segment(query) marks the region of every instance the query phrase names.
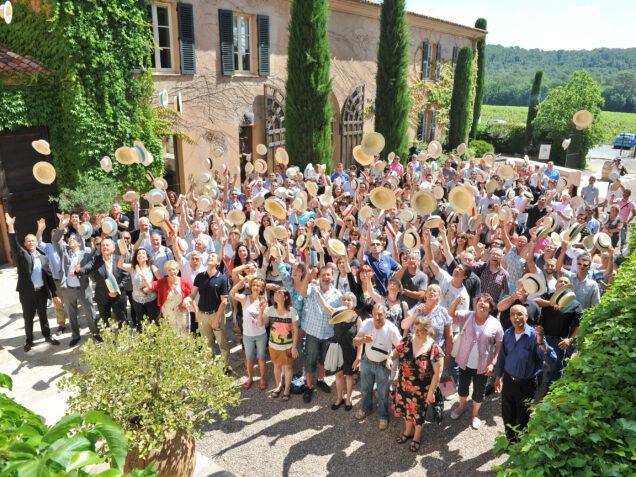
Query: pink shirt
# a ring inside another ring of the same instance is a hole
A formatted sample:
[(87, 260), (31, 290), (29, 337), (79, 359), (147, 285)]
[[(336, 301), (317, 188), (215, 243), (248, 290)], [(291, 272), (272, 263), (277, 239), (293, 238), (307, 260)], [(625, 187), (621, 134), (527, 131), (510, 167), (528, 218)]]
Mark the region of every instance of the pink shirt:
[[(457, 311), (453, 323), (460, 327), (460, 345), (456, 360), (459, 367), (465, 370), (474, 343), (478, 348), (478, 363), (477, 374), (484, 374), (488, 365), (493, 363), (494, 355), (496, 351), (496, 343), (502, 341), (504, 332), (499, 320), (489, 315), (478, 334), (474, 319), (475, 311)], [(463, 326), (468, 321), (467, 326)]]
[(629, 199), (625, 200), (621, 198), (616, 201), (616, 204), (620, 207), (619, 211), (619, 215), (621, 219), (624, 223), (628, 223), (626, 222), (630, 215), (630, 212), (635, 210), (636, 208), (635, 204)]
[(394, 172), (400, 177), (403, 175), (404, 171), (404, 169), (401, 163), (397, 162), (392, 162), (390, 168), (391, 166), (391, 170)]

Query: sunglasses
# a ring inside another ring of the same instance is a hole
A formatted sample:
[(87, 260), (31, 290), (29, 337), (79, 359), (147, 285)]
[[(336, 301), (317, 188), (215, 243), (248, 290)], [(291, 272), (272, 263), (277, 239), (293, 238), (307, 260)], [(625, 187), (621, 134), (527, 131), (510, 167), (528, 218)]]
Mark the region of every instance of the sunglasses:
[(590, 263), (588, 262), (577, 262), (577, 266), (582, 267), (589, 267), (590, 265)]

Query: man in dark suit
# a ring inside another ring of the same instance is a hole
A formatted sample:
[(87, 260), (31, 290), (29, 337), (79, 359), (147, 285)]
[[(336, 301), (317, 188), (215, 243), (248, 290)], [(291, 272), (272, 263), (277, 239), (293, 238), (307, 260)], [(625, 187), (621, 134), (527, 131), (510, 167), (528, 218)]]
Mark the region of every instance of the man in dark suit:
[(41, 331), (46, 341), (52, 345), (60, 345), (56, 339), (52, 338), (47, 316), (47, 299), (52, 298), (56, 307), (61, 305), (61, 301), (57, 294), (56, 288), (51, 271), (48, 259), (45, 253), (37, 248), (37, 239), (35, 235), (31, 234), (26, 235), (24, 241), (24, 247), (19, 244), (15, 230), (15, 218), (6, 213), (5, 217), (10, 239), (12, 254), (17, 267), (18, 275), (17, 289), (22, 307), (25, 326), (26, 342), (24, 346), (24, 352), (30, 351), (33, 345), (33, 325), (36, 311), (40, 322)]
[(118, 258), (114, 253), (115, 247), (113, 240), (106, 238), (101, 241), (101, 254), (94, 254), (84, 263), (78, 263), (75, 268), (75, 274), (79, 277), (90, 274), (95, 284), (95, 299), (101, 319), (108, 325), (108, 321), (112, 316), (121, 326), (126, 319), (126, 299), (125, 288), (130, 278), (129, 274), (117, 266)]

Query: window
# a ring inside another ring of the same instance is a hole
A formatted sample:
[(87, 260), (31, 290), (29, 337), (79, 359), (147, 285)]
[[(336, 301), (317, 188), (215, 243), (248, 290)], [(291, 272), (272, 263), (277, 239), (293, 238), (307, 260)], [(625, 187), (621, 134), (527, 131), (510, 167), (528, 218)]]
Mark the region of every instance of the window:
[(223, 75), (248, 74), (257, 74), (261, 76), (267, 76), (270, 72), (269, 58), (270, 54), (269, 39), (269, 17), (265, 15), (252, 15), (219, 9), (219, 26), (221, 53), (221, 65)]
[(181, 190), (180, 183), (180, 167), (177, 146), (177, 139), (173, 136), (163, 136), (162, 139), (164, 167), (164, 177), (168, 184), (169, 189), (173, 190), (179, 194)]
[(174, 72), (174, 55), (172, 37), (172, 22), (170, 6), (158, 4), (151, 4), (152, 26), (155, 44), (153, 55), (151, 58), (153, 70), (161, 72)]

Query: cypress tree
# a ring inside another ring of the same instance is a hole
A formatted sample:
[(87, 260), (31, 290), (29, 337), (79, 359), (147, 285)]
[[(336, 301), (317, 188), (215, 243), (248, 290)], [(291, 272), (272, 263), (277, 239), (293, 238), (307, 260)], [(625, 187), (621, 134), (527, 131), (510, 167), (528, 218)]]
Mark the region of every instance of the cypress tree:
[[(485, 81), (486, 73), (486, 41), (485, 37), (477, 41), (476, 49), (477, 51), (477, 69), (476, 88), (473, 112), (473, 119), (470, 137), (476, 139), (479, 120), (481, 112)], [(475, 27), (483, 30), (487, 30), (487, 20), (483, 18), (479, 18), (475, 23)]]
[(330, 99), (332, 83), (330, 76), (330, 57), (328, 37), (328, 0), (293, 0), (290, 11), (288, 56), (287, 71), (285, 117), (286, 137), (286, 148), (293, 163), (302, 167), (311, 162), (331, 165), (332, 159), (331, 123), (332, 111)]
[(542, 78), (543, 72), (539, 70), (535, 74), (535, 76), (531, 91), (529, 104), (526, 125), (526, 144), (529, 146), (532, 142), (534, 134), (534, 126), (532, 125), (537, 113), (537, 108), (539, 101)]
[(449, 131), (448, 148), (453, 149), (463, 142), (467, 142), (471, 108), (471, 79), (474, 54), (471, 47), (465, 46), (459, 52), (455, 72), (454, 82), (449, 119)]
[(380, 33), (377, 62), (375, 129), (385, 137), (386, 143), (383, 155), (393, 151), (402, 157), (406, 157), (408, 150), (408, 116), (410, 109), (410, 95), (407, 77), (409, 36), (406, 19), (405, 0), (385, 0), (381, 7), (380, 22)]

